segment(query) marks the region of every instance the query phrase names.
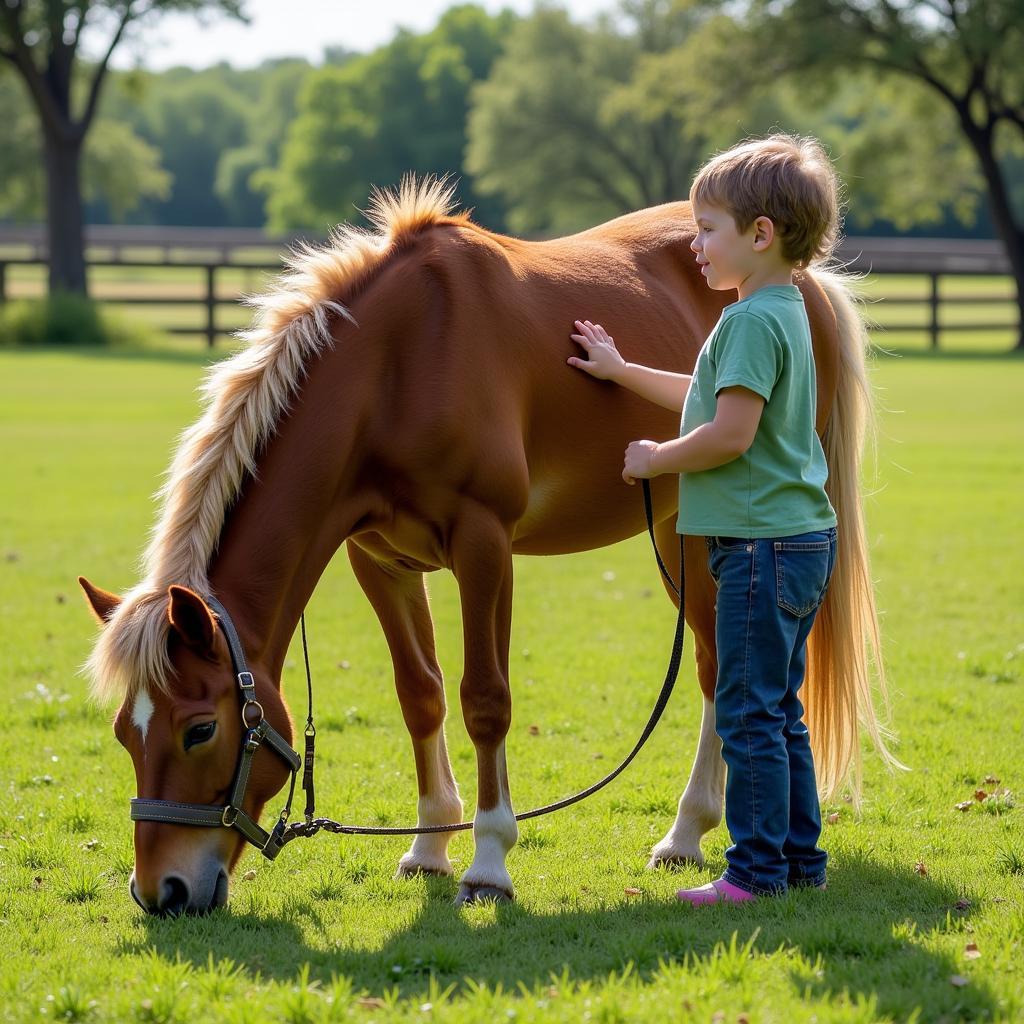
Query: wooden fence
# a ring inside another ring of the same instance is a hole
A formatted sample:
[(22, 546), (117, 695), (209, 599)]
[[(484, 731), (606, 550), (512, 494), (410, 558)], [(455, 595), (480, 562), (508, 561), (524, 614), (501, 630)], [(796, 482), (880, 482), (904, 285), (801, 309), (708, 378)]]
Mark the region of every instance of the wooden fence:
[[(280, 254), (300, 240), (302, 236), (273, 236), (254, 229), (95, 226), (85, 229), (88, 267), (157, 268), (189, 268), (198, 272), (200, 286), (192, 296), (103, 295), (103, 302), (120, 305), (200, 306), (204, 311), (202, 328), (174, 325), (164, 328), (178, 334), (200, 334), (212, 348), (218, 336), (230, 332), (218, 322), (217, 307), (237, 304), (238, 296), (218, 296), (217, 275), (222, 271), (278, 272), (281, 268)], [(922, 275), (930, 281), (927, 297), (887, 297), (872, 309), (876, 327), (882, 330), (927, 331), (932, 348), (937, 348), (942, 331), (1018, 331), (1016, 322), (984, 322), (950, 323), (942, 321), (941, 312), (945, 306), (964, 304), (1010, 303), (1008, 295), (943, 296), (940, 282), (946, 278), (1007, 275), (1010, 268), (1000, 243), (996, 241), (850, 237), (843, 240), (837, 256), (851, 271), (876, 275)], [(47, 264), (45, 236), (41, 227), (0, 226), (0, 304), (8, 299), (7, 267)], [(923, 304), (927, 306), (927, 322), (891, 324), (877, 321), (878, 307)]]

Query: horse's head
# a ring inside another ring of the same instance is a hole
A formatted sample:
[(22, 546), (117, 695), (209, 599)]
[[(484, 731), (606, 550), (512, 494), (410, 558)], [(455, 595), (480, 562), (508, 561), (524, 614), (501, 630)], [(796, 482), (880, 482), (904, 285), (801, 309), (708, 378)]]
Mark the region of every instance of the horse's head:
[[(212, 610), (195, 592), (177, 585), (167, 590), (167, 653), (173, 670), (170, 686), (139, 686), (126, 696), (114, 719), (114, 734), (133, 759), (139, 799), (215, 806), (229, 803), (245, 731), (240, 694), (229, 646)], [(228, 827), (206, 827), (153, 820), (136, 820), (134, 833), (135, 867), (130, 883), (131, 895), (143, 909), (152, 914), (204, 912), (226, 904), (229, 876), (244, 850), (245, 840), (240, 832)], [(271, 751), (259, 750), (254, 757), (242, 809), (256, 822), (266, 802), (282, 788), (288, 777), (288, 766)], [(292, 724), (278, 689), (256, 664), (251, 667), (259, 702), (267, 722), (290, 743)], [(94, 613), (104, 624), (116, 614), (122, 599), (79, 579)]]

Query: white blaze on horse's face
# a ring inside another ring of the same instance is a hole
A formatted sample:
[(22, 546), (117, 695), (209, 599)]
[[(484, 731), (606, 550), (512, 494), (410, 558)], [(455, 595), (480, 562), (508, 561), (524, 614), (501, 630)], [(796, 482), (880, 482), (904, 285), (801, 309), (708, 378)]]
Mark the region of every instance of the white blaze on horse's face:
[(132, 712), (132, 722), (140, 731), (144, 745), (146, 740), (149, 724), (154, 711), (154, 706), (147, 690), (142, 689), (138, 691)]

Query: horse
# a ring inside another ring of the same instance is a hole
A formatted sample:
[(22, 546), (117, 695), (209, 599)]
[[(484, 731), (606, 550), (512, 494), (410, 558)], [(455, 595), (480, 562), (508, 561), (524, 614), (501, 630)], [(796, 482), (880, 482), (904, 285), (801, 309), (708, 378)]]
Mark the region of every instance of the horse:
[[(479, 772), (473, 859), (460, 880), (456, 903), (515, 896), (505, 859), (518, 837), (506, 767), (505, 742), (511, 719), (509, 652), (514, 554), (563, 554), (615, 543), (646, 527), (639, 495), (620, 477), (622, 452), (631, 440), (677, 436), (678, 416), (567, 366), (575, 318), (603, 322), (630, 360), (688, 373), (726, 298), (705, 286), (689, 244), (697, 233), (688, 201), (635, 211), (571, 236), (534, 242), (490, 232), (455, 207), (454, 186), (442, 179), (405, 177), (395, 190), (372, 191), (367, 228), (344, 224), (321, 246), (301, 245), (288, 255), (286, 270), (266, 293), (248, 300), (257, 310), (239, 351), (207, 372), (202, 417), (181, 436), (163, 491), (140, 582), (122, 597), (79, 579), (101, 628), (87, 665), (94, 697), (121, 702), (112, 729), (133, 760), (140, 799), (223, 803), (232, 783), (242, 731), (231, 651), (211, 601), (230, 612), (251, 673), (252, 696), (267, 724), (289, 742), (294, 728), (280, 687), (285, 652), (318, 579), (341, 544), (388, 640), (401, 709), (416, 761), (418, 826), (459, 823), (464, 809), (445, 747), (446, 705), (424, 575), (445, 568), (457, 578), (466, 656), (459, 697)], [(833, 582), (810, 639), (805, 709), (823, 793), (859, 780), (858, 719), (884, 752), (867, 658), (878, 651), (878, 632), (859, 489), (859, 461), (872, 398), (865, 373), (866, 331), (849, 282), (841, 274), (818, 270), (797, 273), (812, 332), (817, 379), (817, 425), (829, 465), (829, 493), (839, 518), (840, 547)], [(715, 594), (703, 538), (685, 537), (685, 618), (693, 633), (703, 712), (695, 759), (672, 826), (651, 852), (650, 865), (702, 861), (700, 837), (721, 821), (725, 770), (714, 728)], [(224, 904), (245, 840), (231, 828), (199, 829), (168, 821), (135, 822), (132, 897), (150, 913), (204, 912)], [(397, 876), (452, 873), (446, 833), (418, 834), (397, 865)], [(253, 821), (285, 783), (289, 765), (260, 750), (252, 762), (244, 810)], [(651, 481), (656, 538), (678, 579), (676, 478)]]

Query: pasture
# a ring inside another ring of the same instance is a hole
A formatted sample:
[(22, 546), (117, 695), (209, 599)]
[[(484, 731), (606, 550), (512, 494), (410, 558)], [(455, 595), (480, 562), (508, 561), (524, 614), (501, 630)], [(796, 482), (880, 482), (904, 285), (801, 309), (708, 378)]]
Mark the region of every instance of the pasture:
[[(1019, 533), (1024, 481), (1024, 359), (977, 354), (988, 339), (957, 357), (881, 357), (873, 365), (881, 403), (879, 450), (867, 506), (899, 756), (913, 771), (891, 776), (866, 752), (864, 805), (830, 804), (823, 843), (832, 855), (828, 892), (796, 893), (749, 907), (682, 908), (674, 889), (718, 877), (728, 836), (722, 826), (705, 839), (706, 869), (645, 872), (647, 852), (673, 819), (697, 741), (699, 708), (689, 635), (679, 687), (659, 730), (626, 775), (581, 806), (526, 824), (509, 861), (518, 902), (454, 910), (455, 880), (391, 880), (404, 840), (326, 837), (294, 843), (271, 865), (250, 850), (242, 859), (228, 909), (206, 918), (146, 919), (127, 895), (132, 856), (128, 798), (136, 793), (130, 761), (110, 732), (111, 709), (93, 706), (78, 672), (94, 633), (75, 575), (120, 592), (132, 584), (173, 438), (196, 414), (194, 390), (204, 360), (197, 347), (162, 346), (146, 352), (0, 353), (0, 630), (3, 802), (0, 806), (0, 1020), (281, 1021), (863, 1021), (1020, 1020), (1024, 1015), (1024, 784), (1024, 557)], [(572, 792), (605, 773), (633, 745), (661, 683), (675, 621), (645, 536), (610, 548), (564, 558), (518, 559), (512, 657), (514, 717), (508, 752), (513, 797), (520, 810)], [(323, 813), (354, 823), (406, 823), (415, 818), (415, 775), (382, 634), (341, 553), (323, 577), (307, 616), (320, 729), (318, 803)], [(473, 808), (474, 756), (457, 712), (462, 640), (454, 582), (438, 573), (431, 581), (432, 604), (449, 697), (449, 744), (466, 808)], [(294, 645), (284, 683), (297, 716), (303, 707), (301, 650)], [(468, 862), (469, 839), (461, 833), (451, 843), (457, 872)]]

